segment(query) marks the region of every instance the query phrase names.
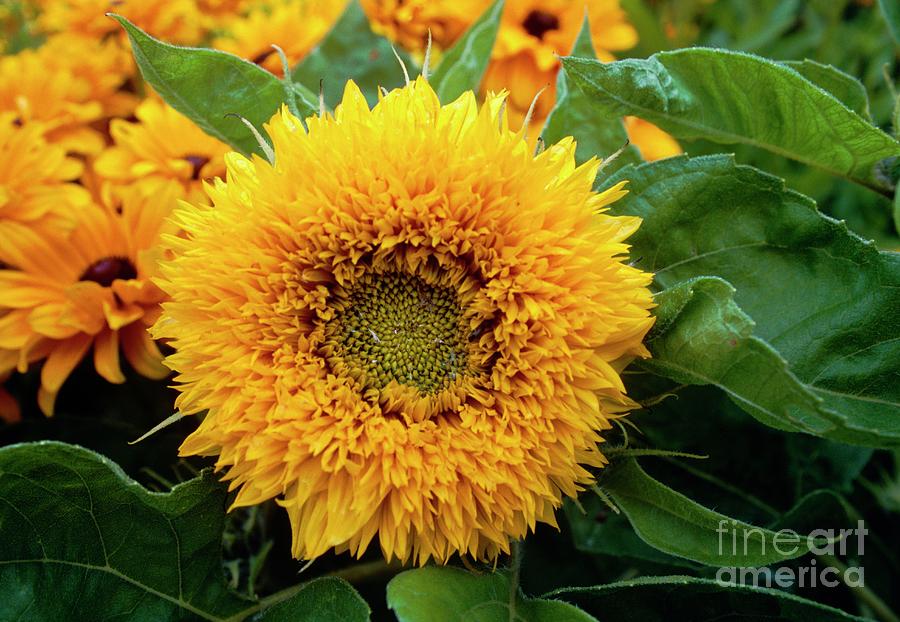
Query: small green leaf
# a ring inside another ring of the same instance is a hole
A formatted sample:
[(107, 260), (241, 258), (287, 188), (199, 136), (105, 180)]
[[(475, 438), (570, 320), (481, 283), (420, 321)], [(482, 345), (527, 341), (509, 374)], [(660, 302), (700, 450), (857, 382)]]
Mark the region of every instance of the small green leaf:
[(886, 188), (874, 176), (875, 167), (882, 160), (900, 154), (900, 143), (849, 109), (836, 98), (810, 82), (793, 69), (757, 56), (720, 49), (690, 48), (656, 54), (648, 59), (631, 59), (608, 63), (573, 57), (562, 58), (564, 69), (575, 82), (601, 106), (600, 111), (614, 110), (616, 114), (634, 114), (651, 121), (678, 138), (702, 138), (725, 144), (743, 143), (765, 149), (845, 177), (882, 193)]
[(482, 15), (444, 55), (439, 66), (429, 80), (442, 103), (452, 102), (468, 90), (477, 91), (488, 65), (503, 13), (504, 0), (496, 0)]
[(519, 590), (515, 590), (515, 603), (510, 602), (510, 586), (508, 574), (499, 572), (476, 575), (452, 567), (425, 567), (403, 572), (392, 579), (387, 588), (387, 602), (400, 622), (507, 622), (514, 620), (521, 622), (597, 622), (594, 618), (571, 604), (557, 600), (535, 599), (526, 598)]
[[(742, 318), (721, 293), (680, 319), (689, 323), (683, 330), (669, 323), (677, 308), (660, 309), (663, 319), (654, 334), (657, 357), (643, 363), (682, 382), (717, 384), (749, 413), (772, 427), (806, 431), (840, 442), (877, 447), (900, 447), (900, 326), (895, 317), (900, 304), (900, 254), (882, 251), (847, 230), (846, 226), (819, 213), (813, 201), (784, 187), (783, 181), (746, 166), (738, 166), (728, 156), (680, 157), (623, 169), (602, 183), (606, 186), (628, 178), (630, 193), (612, 208), (615, 213), (642, 216), (644, 225), (629, 239), (639, 267), (654, 273), (657, 286), (672, 287), (701, 275), (715, 275), (734, 286), (734, 303), (748, 316)], [(765, 343), (787, 362), (787, 367), (775, 365)], [(755, 322), (750, 339), (748, 318)]]
[(575, 587), (556, 590), (545, 596), (563, 598), (602, 618), (603, 622), (629, 622), (633, 620), (691, 620), (697, 622), (709, 622), (725, 620), (764, 620), (768, 622), (794, 622), (798, 620), (814, 620), (818, 622), (866, 622), (866, 620), (833, 608), (776, 589), (726, 584), (713, 580), (682, 576), (649, 577), (590, 587)]
[[(285, 99), (284, 85), (277, 77), (258, 66), (229, 53), (216, 50), (174, 46), (151, 37), (123, 17), (112, 15), (126, 31), (130, 40), (134, 56), (144, 78), (168, 104), (189, 118), (207, 133), (245, 154), (262, 152), (253, 134), (239, 119), (229, 115), (236, 115), (245, 119), (256, 128), (260, 128), (273, 116)], [(298, 107), (304, 118), (318, 113), (317, 98), (304, 87), (294, 84)]]
[(569, 502), (564, 507), (572, 538), (575, 548), (586, 553), (614, 557), (620, 560), (633, 560), (653, 563), (665, 566), (697, 569), (697, 564), (680, 557), (671, 556), (649, 545), (638, 536), (625, 516), (614, 513), (592, 490), (579, 495), (579, 505)]
[(258, 622), (365, 622), (370, 619), (370, 610), (367, 604), (347, 582), (334, 577), (324, 577), (304, 583), (291, 598), (267, 609), (257, 618)]
[[(595, 156), (603, 158), (611, 155), (627, 143), (628, 137), (620, 116), (610, 110), (603, 112), (600, 105), (595, 103), (576, 85), (570, 85), (570, 80), (562, 70), (557, 77), (557, 92), (555, 105), (548, 117), (543, 130), (542, 137), (546, 144), (552, 144), (567, 136), (573, 136), (576, 141), (576, 160), (580, 164)], [(588, 58), (597, 58), (592, 43), (588, 21), (586, 17), (572, 51), (572, 55)], [(616, 170), (625, 164), (640, 162), (640, 157), (634, 146), (629, 146), (620, 156), (605, 169), (607, 174)]]
[[(357, 0), (353, 0), (329, 33), (292, 71), (294, 79), (316, 94), (319, 89), (319, 81), (323, 80), (326, 104), (333, 107), (341, 100), (345, 83), (352, 79), (365, 95), (370, 105), (377, 103), (379, 86), (390, 89), (403, 85), (403, 73), (388, 40), (372, 32), (366, 15)], [(406, 53), (398, 49), (399, 54), (411, 71), (415, 63)]]
[(867, 120), (871, 121), (868, 95), (863, 85), (858, 79), (843, 72), (831, 65), (822, 64), (812, 60), (806, 59), (802, 61), (783, 61), (782, 64), (796, 71), (808, 80), (834, 96), (846, 106)]
[(702, 506), (650, 477), (640, 467), (634, 459), (625, 459), (608, 468), (600, 482), (601, 488), (610, 495), (629, 520), (638, 536), (648, 544), (666, 553), (712, 566), (725, 567), (756, 567), (799, 557), (808, 551), (806, 538), (774, 540), (778, 536), (775, 532), (732, 519)]
[(0, 602), (0, 619), (80, 620), (117, 618), (150, 622), (165, 619), (239, 620), (256, 610), (256, 605), (226, 588), (221, 568), (221, 536), (224, 522), (225, 490), (211, 472), (173, 488), (168, 494), (151, 493), (129, 478), (114, 463), (86, 449), (53, 441), (10, 446), (0, 449), (0, 565), (0, 585), (7, 586)]

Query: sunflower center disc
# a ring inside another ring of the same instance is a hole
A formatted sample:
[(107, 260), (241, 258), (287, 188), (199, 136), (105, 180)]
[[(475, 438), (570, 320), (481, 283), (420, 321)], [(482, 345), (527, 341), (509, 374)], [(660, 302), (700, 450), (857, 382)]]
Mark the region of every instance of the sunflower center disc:
[(463, 326), (461, 310), (455, 290), (447, 287), (430, 285), (417, 276), (396, 272), (363, 276), (345, 298), (335, 319), (335, 334), (345, 362), (365, 372), (367, 385), (380, 390), (392, 381), (415, 388), (422, 394), (433, 394), (447, 388), (458, 376), (467, 373), (467, 333)]

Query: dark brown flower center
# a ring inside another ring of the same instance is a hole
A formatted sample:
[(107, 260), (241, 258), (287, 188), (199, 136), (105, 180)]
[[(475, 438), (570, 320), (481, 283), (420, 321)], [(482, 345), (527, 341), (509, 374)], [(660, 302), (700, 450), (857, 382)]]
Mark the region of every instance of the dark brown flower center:
[(89, 266), (79, 278), (80, 281), (93, 281), (105, 287), (109, 287), (115, 279), (127, 280), (136, 278), (137, 274), (136, 270), (132, 263), (126, 258), (120, 257), (106, 257), (95, 262)]
[(559, 29), (559, 19), (553, 14), (538, 10), (534, 10), (529, 13), (523, 23), (524, 28), (531, 36), (542, 40), (546, 32)]
[(210, 158), (202, 155), (188, 155), (182, 158), (192, 165), (192, 180), (200, 180), (202, 168), (210, 161)]

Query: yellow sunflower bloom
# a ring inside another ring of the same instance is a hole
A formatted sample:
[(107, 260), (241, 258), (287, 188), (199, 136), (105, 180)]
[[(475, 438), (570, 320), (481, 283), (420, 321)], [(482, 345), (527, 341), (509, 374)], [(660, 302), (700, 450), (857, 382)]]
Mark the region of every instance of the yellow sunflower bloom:
[(490, 3), (486, 0), (458, 0), (453, 2), (446, 0), (361, 0), (361, 4), (369, 19), (373, 30), (411, 51), (420, 52), (424, 50), (427, 44), (429, 31), (431, 32), (433, 44), (439, 48), (450, 47), (479, 14), (485, 10)]
[[(535, 103), (529, 134), (532, 143), (536, 139), (556, 99), (555, 87), (557, 74), (560, 69), (559, 57), (570, 53), (579, 32), (587, 9), (593, 42), (599, 59), (606, 61), (614, 60), (612, 52), (632, 48), (637, 42), (637, 34), (617, 0), (587, 0), (583, 3), (566, 0), (523, 0), (506, 4), (492, 57), (482, 84), (482, 93), (509, 91), (510, 122), (515, 125), (522, 123), (537, 93), (546, 89)], [(454, 42), (490, 4), (490, 0), (411, 2), (399, 2), (395, 0), (362, 0), (375, 30), (411, 50), (423, 50), (430, 27), (436, 46), (446, 48)], [(680, 154), (682, 149), (672, 137), (645, 121), (625, 122), (629, 138), (648, 160)]]
[(29, 49), (14, 55), (0, 58), (0, 112), (14, 112), (17, 122), (25, 124), (36, 123), (43, 129), (48, 140), (64, 147), (67, 151), (90, 154), (103, 149), (104, 140), (101, 132), (90, 126), (103, 118), (104, 112), (102, 103), (94, 99), (91, 83), (78, 75), (70, 68), (59, 66), (49, 68), (43, 51)]
[(184, 236), (167, 238), (170, 259), (162, 263), (158, 283), (171, 297), (152, 332), (176, 349), (167, 359), (181, 391), (175, 405), (184, 413), (209, 412), (181, 449), (183, 455), (215, 455), (242, 507), (273, 498), (288, 511), (293, 530), (293, 556), (312, 559), (332, 548), (361, 555), (376, 535), (385, 558), (446, 561), (454, 552), (491, 560), (541, 522), (555, 524), (554, 509), (593, 479), (588, 469), (606, 463), (598, 447), (611, 419), (631, 407), (618, 372), (623, 359), (649, 355), (641, 342), (651, 323), (650, 275), (626, 264), (626, 239), (640, 224), (639, 218), (608, 216), (606, 206), (625, 194), (621, 184), (599, 195), (591, 190), (599, 162), (574, 165), (574, 142), (568, 138), (535, 157), (521, 135), (510, 130), (498, 96), (479, 109), (471, 91), (443, 108), (431, 87), (421, 78), (386, 95), (371, 111), (356, 84), (349, 83), (334, 116), (307, 119), (308, 131), (285, 109), (268, 125), (277, 163), (228, 154), (228, 183), (217, 180), (209, 190), (212, 206), (181, 204), (173, 216)]
[(213, 41), (213, 47), (233, 53), (259, 65), (279, 76), (283, 75), (282, 63), (271, 44), (275, 44), (283, 49), (292, 67), (309, 52), (329, 30), (344, 8), (344, 2), (327, 0), (290, 0), (282, 2), (264, 4), (253, 9), (248, 16), (232, 20), (227, 27), (227, 32)]
[(94, 172), (114, 191), (136, 184), (143, 185), (169, 180), (178, 181), (184, 190), (183, 196), (192, 197), (196, 200), (202, 198), (202, 180), (224, 175), (224, 155), (229, 149), (225, 144), (209, 136), (180, 113), (156, 98), (149, 98), (139, 105), (135, 113), (137, 123), (115, 118), (110, 122), (110, 133), (114, 144), (98, 156), (94, 163)]
[(114, 32), (124, 39), (121, 26), (105, 14), (111, 12), (123, 15), (140, 28), (153, 36), (173, 43), (198, 44), (206, 32), (202, 27), (202, 16), (195, 0), (37, 0), (42, 12), (38, 18), (38, 24), (46, 32), (68, 32), (98, 38)]
[(74, 225), (75, 213), (90, 202), (89, 194), (80, 186), (72, 182), (80, 176), (84, 166), (76, 159), (68, 157), (62, 147), (46, 143), (40, 125), (18, 123), (13, 113), (0, 113), (0, 248), (12, 244), (9, 223), (16, 223), (47, 230), (63, 230)]
[(56, 397), (67, 377), (92, 346), (95, 370), (109, 382), (122, 383), (125, 379), (120, 366), (119, 347), (133, 368), (142, 375), (153, 378), (163, 378), (168, 372), (161, 364), (162, 357), (145, 328), (158, 317), (164, 294), (151, 280), (158, 261), (158, 238), (171, 227), (165, 221), (181, 190), (172, 182), (156, 187), (153, 195), (135, 191), (128, 194), (117, 210), (91, 205), (78, 212), (78, 224), (69, 235), (44, 234), (14, 223), (9, 226), (17, 231), (0, 250), (0, 261), (8, 267), (0, 272), (0, 350), (16, 352), (16, 357), (0, 356), (0, 376), (15, 366), (23, 372), (30, 363), (44, 359), (38, 403), (47, 416), (52, 414)]

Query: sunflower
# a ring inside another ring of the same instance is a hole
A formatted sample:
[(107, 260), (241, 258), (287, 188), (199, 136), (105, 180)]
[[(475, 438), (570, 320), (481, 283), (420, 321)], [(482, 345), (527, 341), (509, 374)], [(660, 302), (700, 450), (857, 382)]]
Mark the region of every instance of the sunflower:
[(277, 44), (282, 48), (292, 66), (310, 51), (328, 31), (343, 9), (344, 2), (319, 0), (314, 2), (306, 0), (289, 0), (283, 2), (264, 4), (253, 9), (247, 16), (234, 19), (228, 24), (226, 33), (214, 40), (213, 46), (235, 54), (260, 65), (279, 76), (283, 74), (282, 63), (272, 44)]
[(103, 117), (130, 116), (138, 102), (138, 96), (127, 90), (128, 83), (137, 73), (129, 48), (120, 41), (114, 38), (101, 39), (69, 33), (60, 33), (48, 37), (46, 41), (39, 49), (39, 53), (50, 71), (70, 71), (73, 76), (86, 82), (90, 89), (90, 99), (100, 103)]
[(106, 15), (110, 12), (122, 15), (153, 36), (171, 42), (187, 44), (198, 44), (206, 32), (202, 27), (202, 15), (194, 0), (38, 0), (37, 4), (42, 8), (37, 22), (44, 32), (66, 32), (97, 38), (113, 33), (124, 39), (120, 25)]
[(0, 377), (16, 366), (22, 372), (31, 363), (44, 359), (37, 403), (48, 416), (53, 413), (56, 396), (67, 377), (92, 346), (95, 370), (109, 382), (120, 383), (125, 380), (120, 365), (119, 347), (135, 371), (152, 378), (163, 378), (168, 372), (161, 364), (162, 357), (145, 328), (158, 317), (163, 294), (150, 280), (158, 258), (158, 238), (171, 227), (164, 222), (180, 191), (176, 183), (157, 185), (152, 195), (135, 190), (125, 195), (123, 203), (112, 209), (92, 204), (78, 212), (78, 225), (68, 234), (45, 234), (15, 223), (9, 225), (16, 232), (0, 250), (0, 260), (8, 267), (0, 271), (0, 288), (4, 293), (0, 303), (0, 353), (14, 351), (16, 357), (0, 356)]
[(487, 8), (489, 0), (459, 0), (455, 1), (443, 0), (361, 0), (361, 4), (369, 19), (373, 30), (411, 51), (420, 52), (426, 48), (430, 30), (433, 42), (439, 49), (451, 46), (479, 14)]
[(491, 96), (479, 110), (471, 91), (443, 108), (423, 78), (389, 93), (372, 109), (351, 81), (334, 116), (307, 119), (308, 130), (285, 109), (269, 125), (276, 163), (228, 154), (228, 183), (217, 180), (209, 190), (212, 206), (181, 204), (173, 216), (184, 237), (167, 238), (170, 259), (161, 264), (159, 284), (171, 297), (151, 332), (175, 347), (166, 364), (177, 372), (177, 406), (183, 413), (209, 412), (180, 448), (183, 455), (214, 455), (237, 494), (234, 506), (248, 506), (274, 497), (290, 514), (294, 557), (312, 559), (332, 548), (361, 555), (377, 534), (385, 558), (446, 561), (454, 552), (491, 560), (540, 521), (555, 524), (554, 509), (593, 479), (588, 469), (606, 463), (598, 445), (612, 418), (632, 407), (617, 370), (625, 359), (649, 354), (640, 341), (651, 325), (650, 275), (626, 264), (626, 239), (639, 225), (639, 218), (606, 215), (605, 207), (626, 193), (620, 184), (600, 194), (591, 191), (598, 161), (575, 167), (573, 140), (566, 139), (535, 157), (519, 132), (509, 131), (501, 96)]
[(49, 141), (61, 145), (68, 151), (87, 154), (99, 152), (104, 147), (104, 137), (91, 124), (102, 119), (104, 114), (103, 104), (94, 98), (91, 83), (63, 64), (49, 66), (44, 52), (40, 49), (28, 49), (13, 55), (0, 58), (0, 112), (14, 113), (17, 122), (24, 124), (38, 123)]
[(76, 159), (68, 157), (62, 147), (48, 144), (43, 135), (43, 128), (38, 124), (20, 124), (13, 113), (0, 113), (0, 248), (12, 244), (9, 223), (16, 223), (47, 230), (63, 230), (74, 225), (74, 214), (89, 203), (90, 198), (85, 189), (72, 182), (78, 178), (83, 169), (82, 163)]
[[(529, 137), (534, 143), (555, 101), (556, 76), (560, 68), (559, 58), (571, 51), (587, 11), (593, 40), (598, 57), (604, 61), (614, 60), (613, 51), (629, 49), (637, 43), (637, 32), (616, 0), (587, 0), (584, 4), (566, 0), (523, 0), (506, 4), (492, 57), (482, 84), (482, 94), (509, 90), (508, 104), (511, 122), (522, 123), (536, 95), (544, 88), (544, 93), (535, 101)], [(415, 2), (398, 2), (394, 0), (362, 0), (374, 29), (411, 50), (423, 50), (429, 28), (438, 47), (449, 47), (490, 4), (489, 0)], [(681, 153), (681, 148), (673, 138), (645, 120), (625, 121), (629, 138), (641, 151), (645, 159), (656, 159)]]
[(110, 133), (114, 144), (99, 155), (94, 163), (94, 172), (114, 191), (134, 185), (153, 185), (166, 180), (178, 181), (184, 190), (183, 195), (197, 199), (202, 198), (202, 180), (225, 174), (223, 156), (229, 150), (226, 145), (206, 134), (180, 113), (158, 99), (150, 97), (142, 102), (135, 111), (136, 122), (113, 118), (110, 124)]

